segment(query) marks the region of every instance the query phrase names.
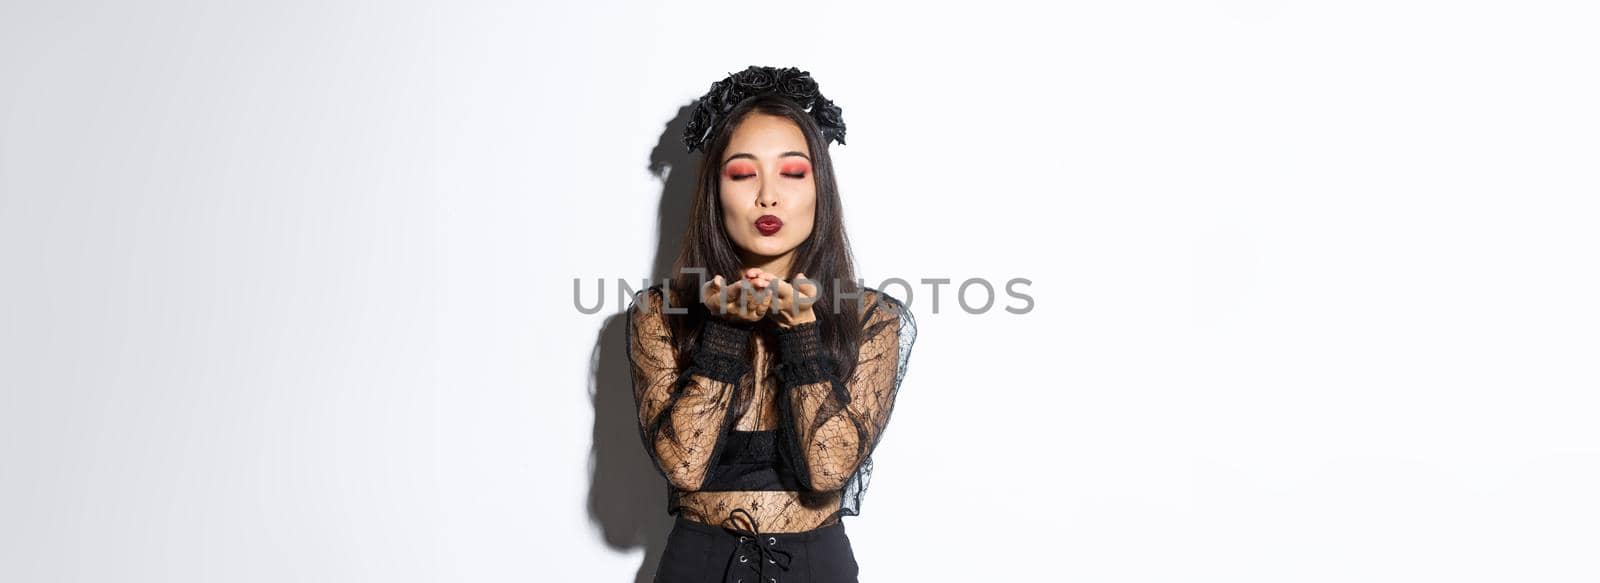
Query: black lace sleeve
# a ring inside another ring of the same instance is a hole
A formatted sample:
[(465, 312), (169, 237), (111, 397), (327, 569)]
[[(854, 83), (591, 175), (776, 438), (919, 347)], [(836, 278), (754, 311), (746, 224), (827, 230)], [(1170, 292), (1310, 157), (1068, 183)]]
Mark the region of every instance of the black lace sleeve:
[(738, 382), (751, 371), (748, 349), (754, 325), (730, 323), (715, 317), (707, 319), (687, 367), (680, 367), (664, 311), (664, 289), (654, 287), (638, 292), (628, 310), (627, 343), (640, 432), (646, 451), (671, 485), (682, 491), (696, 491), (710, 478), (709, 473), (722, 448), (735, 411), (732, 405)]
[(903, 302), (877, 291), (867, 301), (858, 361), (849, 379), (839, 379), (839, 370), (822, 342), (819, 325), (814, 322), (778, 330), (777, 337), (779, 363), (777, 369), (782, 392), (776, 402), (780, 409), (780, 439), (792, 460), (798, 460), (796, 471), (803, 485), (815, 491), (841, 490), (861, 475), (863, 462), (870, 464), (870, 457), (887, 425), (916, 335), (915, 321)]

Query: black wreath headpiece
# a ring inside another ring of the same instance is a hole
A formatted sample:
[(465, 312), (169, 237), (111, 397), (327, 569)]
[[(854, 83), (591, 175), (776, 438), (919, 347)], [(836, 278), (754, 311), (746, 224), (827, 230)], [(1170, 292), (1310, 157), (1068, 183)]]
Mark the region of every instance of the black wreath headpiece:
[(830, 100), (822, 96), (809, 73), (793, 67), (781, 68), (753, 66), (713, 83), (707, 93), (699, 99), (683, 136), (683, 142), (689, 152), (702, 148), (718, 125), (726, 120), (727, 114), (746, 98), (772, 93), (789, 99), (797, 104), (813, 118), (823, 133), (824, 141), (831, 140), (843, 145), (845, 132), (841, 109)]

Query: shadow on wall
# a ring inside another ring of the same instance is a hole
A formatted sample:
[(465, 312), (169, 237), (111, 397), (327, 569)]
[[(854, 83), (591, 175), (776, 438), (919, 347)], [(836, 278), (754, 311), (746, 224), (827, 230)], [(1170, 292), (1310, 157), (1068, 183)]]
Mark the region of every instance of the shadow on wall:
[[(588, 512), (593, 523), (597, 525), (608, 547), (624, 552), (642, 546), (646, 551), (633, 583), (651, 583), (673, 520), (666, 512), (667, 482), (645, 452), (638, 423), (626, 349), (626, 315), (619, 313), (606, 318), (591, 356), (590, 398), (594, 408)], [(650, 279), (656, 283), (670, 274), (687, 221), (695, 186), (697, 158), (685, 152), (681, 137), (693, 111), (693, 103), (682, 107), (667, 126), (650, 155), (649, 170), (662, 180), (663, 188), (658, 217), (658, 238)], [(604, 305), (614, 305), (617, 290), (607, 288)], [(641, 283), (637, 278), (629, 278), (635, 288)]]

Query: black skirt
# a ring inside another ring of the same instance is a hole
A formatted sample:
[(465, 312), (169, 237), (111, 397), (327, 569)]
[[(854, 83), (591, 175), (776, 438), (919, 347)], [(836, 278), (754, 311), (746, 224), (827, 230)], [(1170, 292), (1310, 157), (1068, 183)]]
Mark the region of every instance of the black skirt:
[(714, 526), (684, 518), (680, 513), (670, 532), (654, 579), (655, 583), (858, 583), (858, 568), (842, 519), (831, 525), (803, 532), (785, 533), (759, 533), (726, 526)]

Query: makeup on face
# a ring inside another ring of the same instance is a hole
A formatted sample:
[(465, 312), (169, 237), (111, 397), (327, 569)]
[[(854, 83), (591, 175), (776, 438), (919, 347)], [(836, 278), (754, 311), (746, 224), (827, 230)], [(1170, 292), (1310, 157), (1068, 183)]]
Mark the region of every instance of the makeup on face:
[[(724, 177), (737, 181), (752, 177), (758, 172), (757, 165), (749, 160), (753, 157), (748, 154), (740, 153), (725, 164), (723, 172)], [(786, 153), (779, 164), (779, 171), (780, 175), (791, 178), (807, 178), (812, 167), (807, 159), (795, 153)]]
[[(766, 168), (755, 155), (745, 152), (734, 153), (724, 164), (723, 175), (727, 180), (742, 181), (757, 176)], [(809, 179), (812, 168), (808, 157), (802, 152), (790, 150), (780, 155), (775, 165), (779, 176), (792, 180)], [(754, 228), (764, 237), (769, 237), (778, 233), (783, 228), (783, 220), (778, 216), (768, 213), (760, 216), (753, 223)]]
[(786, 159), (780, 165), (780, 173), (797, 178), (803, 178), (810, 172), (810, 164), (806, 161), (802, 159)]
[(775, 234), (782, 228), (783, 224), (782, 220), (777, 216), (769, 214), (764, 214), (755, 221), (755, 226), (760, 233), (764, 236), (770, 236)]
[(737, 160), (727, 164), (724, 170), (724, 176), (733, 180), (740, 180), (757, 174), (755, 165), (743, 160)]

